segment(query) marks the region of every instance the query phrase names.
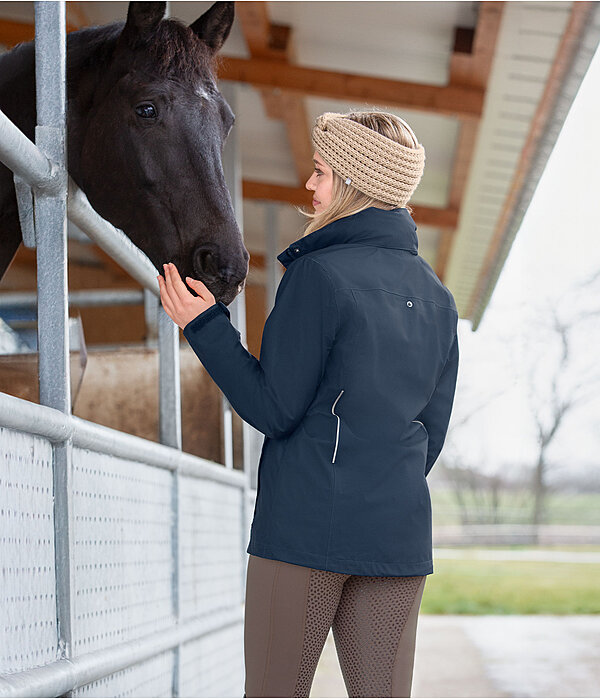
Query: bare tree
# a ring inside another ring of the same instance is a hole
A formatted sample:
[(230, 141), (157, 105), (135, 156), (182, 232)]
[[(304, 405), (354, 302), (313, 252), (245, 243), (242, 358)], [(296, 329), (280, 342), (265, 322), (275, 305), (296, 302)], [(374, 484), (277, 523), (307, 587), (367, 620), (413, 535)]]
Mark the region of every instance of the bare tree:
[[(574, 287), (562, 297), (560, 303), (551, 303), (536, 312), (528, 341), (534, 341), (538, 349), (541, 336), (546, 340), (546, 351), (543, 356), (530, 354), (528, 378), (528, 398), (537, 434), (537, 458), (533, 473), (532, 489), (533, 499), (531, 521), (536, 527), (543, 521), (545, 512), (545, 499), (547, 491), (548, 451), (569, 413), (591, 399), (597, 398), (600, 385), (600, 372), (595, 360), (582, 368), (575, 363), (574, 342), (586, 331), (593, 331), (592, 325), (600, 316), (598, 285), (600, 281), (600, 270), (581, 284)], [(593, 306), (583, 309), (589, 299)], [(582, 304), (582, 294), (586, 296)]]
[(506, 387), (483, 396), (481, 387), (470, 386), (462, 382), (461, 393), (472, 395), (474, 399), (461, 402), (461, 413), (454, 409), (451, 424), (440, 461), (439, 469), (452, 491), (459, 513), (461, 524), (466, 525), (473, 522), (490, 522), (498, 522), (500, 504), (499, 493), (503, 480), (499, 473), (489, 476), (481, 474), (481, 469), (467, 462), (454, 439), (455, 431), (464, 426), (506, 392)]
[[(587, 280), (561, 295), (559, 302), (549, 301), (532, 310), (532, 317), (519, 341), (512, 328), (505, 328), (496, 340), (505, 350), (504, 359), (523, 368), (524, 383), (536, 438), (536, 457), (531, 466), (505, 464), (490, 473), (490, 464), (485, 464), (487, 475), (482, 472), (483, 464), (469, 462), (461, 446), (462, 429), (505, 393), (505, 387), (494, 392), (491, 387), (470, 385), (460, 378), (461, 401), (455, 407), (450, 428), (438, 468), (452, 491), (462, 524), (481, 522), (494, 523), (519, 520), (533, 524), (534, 541), (537, 541), (537, 527), (544, 519), (550, 469), (557, 470), (557, 462), (550, 459), (549, 450), (567, 417), (572, 411), (600, 394), (600, 370), (594, 361), (582, 363), (577, 351), (581, 346), (583, 332), (592, 330), (600, 315), (599, 294), (600, 274), (600, 270)], [(510, 467), (515, 467), (512, 479)]]

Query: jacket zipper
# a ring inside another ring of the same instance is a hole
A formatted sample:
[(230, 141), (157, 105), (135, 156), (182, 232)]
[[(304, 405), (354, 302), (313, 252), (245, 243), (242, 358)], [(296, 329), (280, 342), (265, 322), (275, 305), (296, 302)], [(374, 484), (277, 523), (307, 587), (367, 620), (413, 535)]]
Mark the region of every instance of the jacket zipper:
[(342, 390), (336, 399), (332, 406), (331, 410), (332, 414), (336, 416), (337, 420), (337, 424), (336, 437), (335, 446), (332, 461), (332, 463), (335, 463), (336, 456), (338, 445), (339, 438), (340, 422), (340, 417), (335, 413), (334, 409), (337, 403), (341, 396), (345, 392)]

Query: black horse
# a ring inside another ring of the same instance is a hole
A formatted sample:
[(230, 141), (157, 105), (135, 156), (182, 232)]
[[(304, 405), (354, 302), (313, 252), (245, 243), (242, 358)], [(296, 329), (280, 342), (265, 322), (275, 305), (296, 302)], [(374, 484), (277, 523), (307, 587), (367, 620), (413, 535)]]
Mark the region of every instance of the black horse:
[[(146, 254), (162, 274), (162, 263), (173, 261), (183, 277), (201, 278), (217, 299), (228, 305), (242, 289), (248, 270), (249, 255), (243, 243), (222, 169), (222, 147), (236, 117), (216, 86), (217, 53), (228, 36), (234, 19), (234, 2), (216, 2), (189, 27), (174, 19), (164, 19), (166, 2), (130, 2), (126, 21), (81, 30), (67, 34), (67, 84), (68, 170), (98, 213), (123, 231)], [(0, 109), (33, 141), (35, 129), (35, 52), (33, 42), (23, 43), (0, 57)], [(0, 279), (9, 266), (22, 240), (12, 173), (0, 163)]]

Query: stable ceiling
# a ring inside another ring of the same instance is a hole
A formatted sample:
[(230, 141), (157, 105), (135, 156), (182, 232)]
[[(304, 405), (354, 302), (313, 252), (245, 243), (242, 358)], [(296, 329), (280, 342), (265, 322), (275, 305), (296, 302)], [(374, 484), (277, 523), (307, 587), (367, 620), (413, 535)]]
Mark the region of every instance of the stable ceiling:
[[(236, 127), (240, 137), (243, 186), (243, 232), (256, 280), (273, 252), (266, 249), (267, 204), (277, 207), (277, 254), (300, 235), (304, 221), (292, 204), (310, 206), (311, 196), (303, 185), (311, 170), (310, 126), (321, 112), (373, 108), (397, 113), (409, 122), (426, 150), (425, 174), (411, 201), (421, 252), (455, 296), (461, 317), (478, 326), (505, 260), (562, 125), (600, 39), (600, 3), (594, 2), (236, 2), (236, 19), (222, 53), (225, 57), (218, 78), (237, 83)], [(70, 29), (125, 19), (128, 2), (67, 2), (67, 19)], [(1, 2), (0, 7), (0, 43), (13, 46), (33, 21), (33, 2)], [(169, 2), (169, 15), (191, 24), (212, 2)]]

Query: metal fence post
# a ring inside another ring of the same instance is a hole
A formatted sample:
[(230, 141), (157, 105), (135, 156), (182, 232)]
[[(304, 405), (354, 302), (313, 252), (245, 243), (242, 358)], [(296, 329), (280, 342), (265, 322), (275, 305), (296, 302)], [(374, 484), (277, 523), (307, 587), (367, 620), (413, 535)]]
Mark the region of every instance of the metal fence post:
[[(225, 177), (232, 201), (238, 226), (243, 235), (243, 206), (242, 183), (241, 148), (239, 132), (239, 127), (234, 126), (231, 131), (225, 144), (223, 155), (223, 164)], [(246, 551), (247, 543), (248, 502), (251, 486), (251, 467), (255, 461), (256, 445), (262, 435), (243, 420), (242, 426), (243, 446), (243, 470), (246, 478), (242, 496), (242, 545), (241, 549), (242, 557), (242, 587), (245, 596), (246, 569), (248, 556)], [(243, 290), (231, 305), (231, 315), (233, 323), (240, 332), (241, 341), (247, 348), (245, 290)], [(234, 113), (238, 119), (238, 85), (230, 81), (220, 81), (219, 88)], [(231, 407), (225, 396), (223, 396), (224, 415), (225, 427), (229, 419), (225, 411), (226, 407), (231, 414)], [(226, 444), (228, 441), (228, 432), (224, 430)]]
[[(168, 315), (160, 303), (158, 304), (159, 395), (159, 442), (181, 451), (182, 445), (179, 328)], [(179, 625), (180, 618), (181, 561), (180, 514), (180, 477), (178, 467), (173, 471), (171, 492), (172, 534), (172, 556), (173, 560), (172, 577), (172, 597), (173, 613)], [(172, 697), (180, 697), (180, 668), (181, 648), (178, 644), (174, 649), (174, 660), (172, 686)]]
[(276, 257), (278, 250), (278, 209), (276, 204), (270, 202), (265, 204), (266, 210), (266, 273), (266, 285), (265, 316), (269, 315), (274, 305), (277, 289), (281, 276), (281, 266)]
[[(35, 132), (36, 145), (59, 167), (60, 188), (52, 194), (39, 189), (34, 189), (34, 208), (37, 266), (39, 376), (40, 403), (71, 415), (71, 390), (69, 356), (67, 255), (67, 171), (66, 142), (66, 40), (65, 1), (54, 2), (35, 2), (35, 47), (37, 124)], [(71, 490), (72, 470), (72, 439), (53, 444), (54, 515), (57, 624), (59, 649), (65, 658), (71, 657), (73, 633), (72, 567), (71, 556), (72, 518)]]

